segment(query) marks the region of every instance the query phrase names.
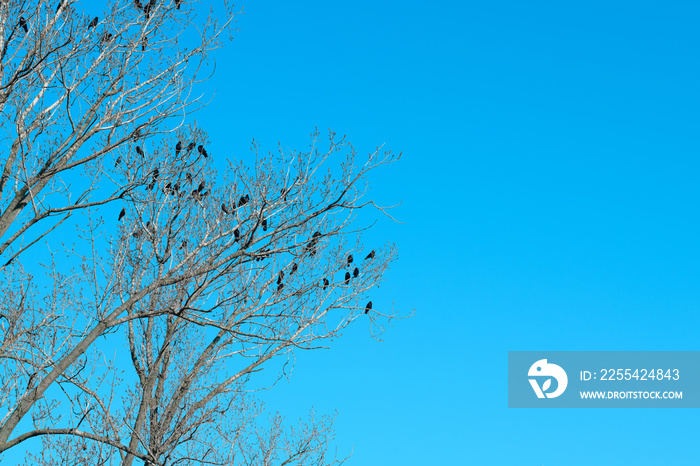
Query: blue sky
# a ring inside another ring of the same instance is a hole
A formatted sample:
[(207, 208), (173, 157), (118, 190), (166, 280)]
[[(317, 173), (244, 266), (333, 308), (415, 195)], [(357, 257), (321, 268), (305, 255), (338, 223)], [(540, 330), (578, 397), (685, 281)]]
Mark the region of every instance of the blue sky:
[(299, 353), (292, 377), (260, 395), (270, 410), (278, 410), (293, 423), (313, 406), (319, 414), (338, 412), (335, 425), (339, 456), (354, 452), (347, 465), (700, 465), (700, 416), (696, 410), (642, 409), (517, 410), (507, 408), (507, 355), (514, 350), (699, 350), (700, 333), (700, 246), (699, 197), (700, 51), (697, 26), (700, 4), (691, 1), (541, 2), (501, 1), (384, 2), (358, 1), (246, 2), (233, 41), (216, 53), (216, 75), (199, 89), (214, 100), (194, 117), (209, 133), (212, 153), (223, 170), (226, 156), (249, 162), (252, 137), (269, 150), (281, 145), (304, 150), (315, 127), (345, 134), (361, 154), (381, 144), (404, 155), (398, 163), (380, 169), (371, 177), (373, 198), (383, 205), (402, 203), (393, 213), (403, 225), (381, 218), (366, 240), (396, 243), (400, 255), (373, 299), (375, 308), (393, 306), (413, 318), (393, 322), (380, 343), (370, 338), (368, 322), (351, 327), (329, 350)]
[(234, 42), (218, 53), (217, 74), (206, 86), (217, 91), (214, 102), (196, 118), (209, 130), (215, 149), (224, 137), (232, 155), (245, 159), (252, 136), (271, 149), (279, 141), (292, 148), (304, 148), (313, 127), (345, 133), (361, 154), (382, 143), (404, 154), (401, 161), (374, 174), (372, 195), (382, 204), (403, 203), (394, 213), (404, 224), (381, 220), (368, 239), (396, 242), (400, 257), (374, 299), (375, 306), (393, 306), (415, 317), (394, 323), (381, 343), (370, 340), (368, 326), (355, 326), (328, 351), (299, 354), (292, 379), (263, 394), (269, 408), (296, 418), (313, 405), (319, 412), (339, 411), (335, 426), (340, 453), (354, 452), (349, 465), (425, 464), (532, 465), (700, 465), (700, 419), (696, 410), (516, 410), (507, 408), (507, 352), (511, 350), (698, 350), (700, 323), (700, 225), (698, 221), (699, 42), (697, 28), (700, 5), (690, 1), (546, 2), (373, 2), (359, 1), (246, 2)]

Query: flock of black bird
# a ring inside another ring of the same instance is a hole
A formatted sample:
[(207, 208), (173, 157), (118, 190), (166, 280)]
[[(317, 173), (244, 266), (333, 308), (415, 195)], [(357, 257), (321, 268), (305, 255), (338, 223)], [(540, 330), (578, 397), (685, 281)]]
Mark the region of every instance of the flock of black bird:
[[(306, 246), (309, 256), (315, 255), (318, 242), (323, 235), (319, 231), (315, 231)], [(203, 180), (196, 189), (192, 191), (192, 197), (200, 201), (207, 195), (209, 191), (203, 192), (207, 183)], [(174, 195), (181, 188), (178, 181), (174, 186), (169, 181), (162, 190)], [(352, 273), (345, 271), (344, 283), (348, 285), (351, 278), (357, 278), (360, 274), (359, 268), (355, 267)], [(152, 182), (147, 186), (146, 190), (152, 190), (160, 174), (158, 166), (152, 173)], [(277, 281), (277, 293), (281, 292), (284, 287), (284, 272), (280, 270)], [(240, 197), (238, 203), (239, 208), (243, 206), (249, 202), (250, 198), (248, 194)], [(221, 203), (221, 211), (228, 216), (231, 212), (225, 203)], [(208, 157), (206, 149), (200, 144), (197, 151), (204, 157)], [(346, 259), (347, 267), (350, 267), (354, 260), (353, 254), (349, 254)], [(176, 157), (182, 150), (182, 142), (178, 141), (175, 147)], [(298, 264), (294, 262), (289, 273), (291, 277), (298, 269)], [(365, 256), (365, 260), (372, 260), (375, 256), (375, 249)], [(118, 221), (125, 217), (127, 210), (123, 207), (118, 216)], [(330, 284), (329, 279), (323, 278), (323, 288), (324, 292)], [(192, 151), (198, 145), (193, 141), (187, 147), (188, 152)], [(240, 240), (240, 231), (236, 228), (233, 233), (236, 241)], [(369, 301), (365, 308), (365, 315), (372, 309), (372, 301)], [(261, 223), (264, 231), (267, 231), (268, 225), (267, 219), (263, 219)], [(188, 183), (192, 184), (193, 178), (190, 173), (186, 173), (185, 177)], [(136, 145), (136, 153), (144, 158), (144, 151)], [(151, 227), (151, 223), (147, 221), (146, 228), (150, 231), (155, 231), (155, 225)], [(282, 189), (280, 194), (285, 200), (288, 190)], [(187, 248), (187, 240), (183, 240), (179, 249)], [(142, 231), (138, 230), (133, 233), (133, 237), (139, 237)], [(115, 167), (121, 162), (121, 157), (118, 157)], [(237, 209), (235, 201), (231, 206), (233, 210)]]

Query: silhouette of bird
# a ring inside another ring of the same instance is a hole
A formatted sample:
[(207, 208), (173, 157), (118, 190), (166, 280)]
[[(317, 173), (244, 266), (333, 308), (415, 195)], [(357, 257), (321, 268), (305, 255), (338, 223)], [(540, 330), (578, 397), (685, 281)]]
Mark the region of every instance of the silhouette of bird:
[(323, 235), (318, 231), (316, 231), (312, 236), (312, 238), (316, 239), (317, 238), (321, 237)]
[(179, 181), (177, 182), (176, 183), (173, 188), (174, 192), (178, 192), (181, 186), (180, 182)]
[(204, 145), (199, 145), (198, 148), (198, 152), (206, 158), (208, 157), (208, 154), (206, 150), (203, 146)]
[(122, 208), (122, 209), (119, 215), (118, 220), (118, 221), (122, 221), (120, 220), (125, 216), (126, 212), (125, 208)]
[(356, 278), (359, 276), (360, 272), (358, 268), (356, 267), (353, 272), (353, 277)]
[(95, 17), (89, 24), (87, 29), (94, 28), (98, 25), (98, 21), (99, 21), (98, 17)]
[(277, 284), (280, 284), (282, 282), (282, 278), (283, 277), (279, 276), (278, 275)]
[(180, 10), (181, 2), (181, 0), (175, 0), (175, 4), (176, 4), (178, 10)]
[(150, 15), (151, 9), (152, 7), (150, 3), (148, 3), (143, 8), (146, 20), (148, 20), (150, 19)]
[(26, 21), (23, 17), (20, 17), (19, 20), (19, 26), (23, 28), (26, 34), (28, 31), (28, 27)]
[(175, 147), (175, 152), (176, 156), (179, 156), (179, 154), (182, 148), (182, 145), (180, 141), (178, 141)]
[(141, 228), (139, 228), (133, 232), (132, 235), (135, 238), (139, 238), (143, 231)]
[(268, 224), (267, 219), (263, 219), (262, 223), (263, 231), (267, 231)]
[(60, 1), (59, 1), (56, 11), (57, 14), (58, 12), (61, 8), (63, 4), (63, 0), (62, 0)]
[(108, 42), (111, 41), (111, 40), (113, 36), (111, 33), (106, 33), (102, 36), (101, 43), (104, 44)]
[(222, 203), (221, 208), (221, 209), (224, 213), (228, 215), (229, 213), (229, 211), (225, 203)]
[(351, 253), (349, 256), (348, 254), (347, 261), (347, 267), (348, 265), (348, 268), (353, 261), (353, 257)]
[(290, 276), (295, 272), (297, 271), (298, 267), (299, 266), (295, 263), (293, 263), (290, 274)]
[(238, 207), (240, 207), (246, 204), (247, 202), (247, 201), (246, 197), (242, 196), (241, 196), (238, 203)]
[(366, 306), (365, 310), (365, 314), (368, 314), (369, 312), (372, 308), (372, 301), (369, 301)]
[(205, 185), (205, 181), (202, 181), (199, 185), (197, 190), (200, 192), (204, 189), (206, 184)]
[(184, 240), (181, 245), (179, 249), (182, 249), (187, 247), (187, 240)]
[(154, 182), (158, 180), (157, 179), (159, 175), (159, 168), (156, 168), (153, 172), (152, 177), (153, 175), (153, 180)]
[(345, 283), (348, 284), (351, 277), (351, 274), (348, 272), (346, 272), (345, 275)]
[(192, 142), (188, 145), (187, 150), (189, 152), (191, 152), (196, 146), (197, 145), (196, 142)]
[(196, 190), (193, 190), (192, 193), (192, 197), (193, 197), (198, 201), (202, 201), (202, 198), (200, 192)]
[(148, 44), (148, 40), (147, 36), (144, 35), (142, 38), (141, 42), (141, 46), (142, 52), (145, 51), (146, 48)]
[(164, 186), (163, 191), (164, 194), (169, 194), (171, 192), (171, 188), (172, 186), (170, 182), (169, 182)]
[(186, 173), (186, 178), (187, 182), (191, 184), (193, 180), (192, 175), (190, 173)]
[(239, 229), (235, 229), (234, 232), (235, 241), (238, 241), (240, 238), (240, 233)]
[(144, 153), (140, 146), (136, 146), (136, 153), (142, 157), (144, 157)]
[(323, 283), (323, 290), (325, 291), (327, 287), (329, 284), (329, 280), (326, 278), (324, 278)]
[(372, 250), (365, 258), (365, 260), (372, 259), (375, 257), (375, 250)]
[(122, 160), (121, 156), (119, 156), (116, 161), (115, 163), (115, 167), (116, 167), (120, 164)]
[(147, 187), (146, 189), (150, 191), (151, 190), (154, 188), (155, 184), (155, 182), (151, 182)]
[(135, 0), (134, 3), (135, 6), (138, 10), (142, 10), (143, 9), (143, 5), (141, 4), (140, 0)]
[(277, 291), (278, 293), (281, 292), (284, 287), (284, 284), (283, 283), (279, 283), (277, 287)]

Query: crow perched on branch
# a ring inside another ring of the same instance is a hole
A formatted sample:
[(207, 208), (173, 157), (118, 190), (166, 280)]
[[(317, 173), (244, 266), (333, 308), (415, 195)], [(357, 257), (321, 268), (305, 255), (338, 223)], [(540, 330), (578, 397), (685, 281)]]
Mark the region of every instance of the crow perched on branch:
[(191, 184), (193, 180), (192, 175), (190, 173), (186, 173), (186, 178), (187, 182)]
[(118, 221), (122, 221), (120, 220), (125, 216), (126, 212), (125, 208), (122, 208), (122, 209), (119, 215), (118, 220)]
[(348, 272), (346, 272), (345, 275), (345, 284), (348, 284), (351, 277), (351, 274)]
[(188, 145), (187, 150), (187, 152), (191, 152), (196, 146), (197, 145), (196, 142), (192, 142)]
[(329, 280), (326, 278), (324, 278), (323, 283), (323, 290), (325, 291), (327, 287), (329, 284)]
[(353, 256), (351, 253), (349, 256), (348, 254), (347, 261), (347, 266), (349, 267), (350, 265), (353, 261)]
[(222, 203), (221, 205), (221, 209), (224, 213), (228, 215), (229, 213), (229, 211), (225, 203)]
[(134, 0), (134, 3), (135, 7), (139, 10), (143, 10), (143, 6), (140, 1), (141, 0)]
[(199, 184), (197, 191), (200, 192), (205, 188), (206, 183), (207, 182), (203, 181)]
[(159, 168), (156, 168), (152, 173), (154, 183), (155, 182), (156, 182), (159, 175)]
[(23, 17), (20, 17), (19, 20), (19, 26), (23, 28), (26, 34), (28, 31), (28, 27), (26, 21)]
[(199, 145), (198, 148), (198, 152), (206, 158), (208, 157), (208, 154), (206, 150), (203, 146), (204, 145)]
[(102, 36), (101, 43), (102, 44), (104, 44), (112, 40), (113, 35), (110, 33), (106, 33)]
[(238, 241), (240, 238), (240, 233), (239, 229), (235, 229), (234, 232), (235, 241)]
[(116, 167), (120, 164), (122, 160), (121, 156), (118, 156), (118, 157), (115, 163), (115, 167)]
[(142, 157), (144, 157), (144, 153), (140, 146), (136, 146), (136, 153)]
[(248, 202), (249, 198), (249, 196), (247, 195), (245, 196), (241, 196), (238, 203), (238, 207), (240, 207), (244, 205)]
[(175, 0), (175, 4), (176, 4), (178, 10), (180, 10), (181, 4), (181, 0)]
[(179, 154), (182, 148), (182, 145), (180, 141), (178, 141), (175, 147), (175, 152), (176, 156), (179, 156)]
[(290, 276), (295, 272), (297, 271), (298, 267), (299, 266), (295, 263), (293, 263), (290, 274)]
[(372, 259), (375, 257), (375, 250), (372, 250), (365, 258), (365, 260)]
[(372, 301), (369, 301), (366, 306), (365, 310), (365, 314), (368, 314), (369, 312), (372, 308)]
[(267, 219), (263, 219), (262, 223), (263, 231), (267, 231), (268, 223), (267, 224)]
[(358, 277), (360, 273), (359, 268), (356, 267), (353, 272), (353, 277), (356, 278)]
[(89, 24), (87, 29), (94, 28), (98, 25), (98, 21), (99, 21), (98, 17), (95, 17)]

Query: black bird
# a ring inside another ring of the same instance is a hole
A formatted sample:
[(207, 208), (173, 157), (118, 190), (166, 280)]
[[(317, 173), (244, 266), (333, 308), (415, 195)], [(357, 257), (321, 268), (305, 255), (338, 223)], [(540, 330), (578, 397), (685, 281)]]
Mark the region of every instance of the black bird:
[(157, 179), (159, 175), (159, 168), (156, 168), (153, 172), (153, 180), (154, 182), (158, 180)]
[(121, 156), (119, 156), (116, 161), (115, 163), (115, 167), (116, 167), (120, 164), (122, 160)]
[(228, 215), (229, 213), (229, 211), (225, 203), (222, 203), (221, 208), (221, 209), (224, 213)]
[(241, 196), (238, 203), (238, 207), (240, 207), (246, 204), (247, 202), (247, 201), (246, 197)]
[(198, 152), (206, 158), (208, 157), (208, 154), (206, 150), (203, 145), (199, 145), (198, 148)]
[(345, 275), (345, 283), (348, 284), (351, 277), (351, 274), (348, 272), (346, 272)]
[(205, 191), (201, 193), (201, 197), (203, 198), (209, 195), (210, 191)]
[(279, 274), (278, 275), (280, 279), (283, 279), (285, 275), (284, 272), (285, 271), (280, 270)]
[(179, 156), (179, 154), (182, 148), (182, 145), (180, 141), (178, 141), (175, 147), (175, 152), (176, 156)]
[(179, 10), (181, 5), (181, 0), (175, 0), (175, 4), (177, 5), (177, 9)]
[(329, 282), (327, 278), (324, 278), (323, 283), (323, 290), (325, 291), (327, 287), (329, 284)]
[(181, 245), (179, 249), (182, 249), (187, 247), (187, 240), (184, 240)]
[(356, 267), (353, 272), (353, 277), (356, 278), (359, 276), (360, 272), (358, 268)]
[(365, 260), (372, 259), (375, 257), (375, 250), (372, 250), (365, 258)]
[(135, 230), (132, 234), (133, 237), (135, 238), (139, 238), (142, 233), (142, 229), (138, 228), (140, 229)]
[(19, 26), (23, 28), (26, 34), (28, 31), (28, 29), (26, 21), (23, 17), (20, 17), (19, 20)]
[(177, 182), (176, 183), (173, 188), (174, 192), (178, 192), (181, 186), (179, 181)]
[(122, 221), (120, 220), (125, 216), (126, 212), (125, 208), (122, 208), (122, 209), (119, 215), (118, 220), (118, 221)]
[(278, 275), (277, 284), (280, 284), (282, 282), (282, 278), (283, 277), (279, 276)]
[(366, 306), (365, 310), (365, 314), (368, 314), (369, 312), (372, 308), (372, 301), (369, 301)]
[(143, 36), (141, 42), (141, 47), (142, 51), (145, 51), (146, 47), (148, 43), (148, 39), (147, 36)]
[(202, 201), (202, 198), (199, 192), (200, 191), (194, 190), (192, 192), (192, 197), (193, 197), (198, 201)]
[(322, 234), (318, 231), (316, 231), (312, 236), (312, 238), (318, 238), (322, 236)]
[(144, 153), (140, 146), (136, 146), (136, 153), (142, 157), (144, 157)]
[(192, 175), (190, 173), (186, 173), (186, 178), (187, 182), (191, 184), (193, 180)]
[(150, 3), (149, 3), (145, 5), (143, 9), (145, 16), (146, 20), (149, 20), (150, 18), (150, 12), (152, 7)]
[(155, 182), (151, 182), (147, 187), (147, 190), (152, 190), (154, 188), (155, 184)]
[(57, 14), (58, 12), (61, 8), (63, 4), (63, 0), (62, 0), (60, 1), (59, 1), (56, 11)]
[(277, 288), (277, 292), (281, 292), (284, 287), (284, 284), (283, 283), (279, 283)]
[(267, 219), (263, 219), (262, 223), (263, 231), (267, 231), (268, 223), (267, 224)]
[(351, 253), (347, 258), (347, 267), (348, 265), (348, 268), (353, 261), (353, 257)]
[(196, 142), (192, 142), (188, 145), (187, 150), (189, 152), (191, 152), (196, 146), (197, 145)]
[(202, 181), (199, 185), (197, 191), (200, 192), (205, 188), (205, 181)]
[(284, 188), (282, 188), (281, 191), (281, 195), (286, 203), (287, 200), (287, 198), (286, 196), (288, 191)]
[(101, 43), (104, 44), (108, 42), (111, 41), (111, 40), (113, 36), (111, 33), (106, 33), (102, 36)]
[(135, 6), (138, 10), (142, 10), (143, 9), (143, 5), (141, 4), (140, 0), (135, 0), (134, 3)]
[(98, 17), (95, 17), (90, 23), (88, 26), (88, 31), (91, 28), (95, 28), (97, 26), (99, 19), (98, 21)]
[(235, 241), (238, 241), (240, 238), (240, 233), (239, 229), (235, 229), (234, 232)]
[(295, 272), (297, 271), (298, 267), (299, 266), (295, 263), (293, 263), (290, 274), (290, 276)]

